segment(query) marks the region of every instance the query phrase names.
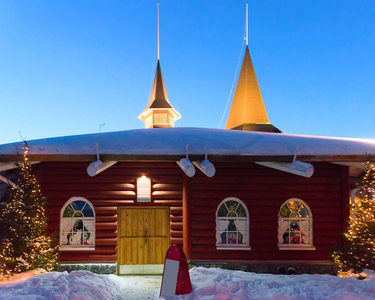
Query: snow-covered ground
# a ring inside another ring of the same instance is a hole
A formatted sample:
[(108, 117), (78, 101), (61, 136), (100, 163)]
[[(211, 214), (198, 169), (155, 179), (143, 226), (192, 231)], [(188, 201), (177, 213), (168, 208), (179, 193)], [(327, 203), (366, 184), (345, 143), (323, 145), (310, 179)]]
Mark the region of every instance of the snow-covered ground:
[[(189, 270), (194, 291), (188, 295), (177, 296), (169, 299), (213, 299), (217, 300), (270, 299), (343, 299), (347, 300), (360, 299), (375, 299), (375, 272), (367, 272), (369, 276), (364, 280), (359, 280), (354, 277), (344, 278), (328, 275), (278, 275), (249, 273), (238, 271), (232, 271), (212, 268), (208, 269), (200, 267)], [(113, 275), (99, 275), (86, 271), (74, 271), (70, 273), (64, 272), (54, 272), (35, 275), (35, 272), (7, 283), (0, 283), (0, 299), (25, 300), (37, 300), (48, 299), (61, 300), (65, 299), (74, 300), (99, 299), (158, 299), (161, 282), (161, 276), (147, 276), (143, 277), (137, 276), (120, 277)]]

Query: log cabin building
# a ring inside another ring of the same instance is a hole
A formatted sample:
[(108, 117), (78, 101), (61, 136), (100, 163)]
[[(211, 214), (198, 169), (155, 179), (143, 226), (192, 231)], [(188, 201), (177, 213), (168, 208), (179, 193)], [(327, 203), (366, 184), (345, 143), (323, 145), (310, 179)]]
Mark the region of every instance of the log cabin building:
[[(276, 272), (277, 267), (294, 267), (299, 272), (333, 272), (330, 253), (335, 244), (339, 242), (348, 222), (350, 202), (354, 194), (351, 184), (364, 168), (366, 162), (375, 158), (375, 141), (294, 135), (284, 133), (269, 122), (247, 45), (246, 50), (225, 129), (175, 128), (174, 124), (181, 116), (168, 99), (159, 60), (149, 103), (139, 117), (145, 124), (145, 129), (52, 138), (28, 141), (30, 147), (29, 156), (47, 202), (48, 234), (58, 233), (60, 264), (101, 264), (116, 265), (117, 274), (155, 274), (161, 272), (165, 254), (171, 244), (181, 245), (190, 264), (211, 265), (265, 272)], [(14, 162), (18, 161), (17, 147), (23, 143), (0, 145), (0, 169), (3, 179), (9, 179)]]

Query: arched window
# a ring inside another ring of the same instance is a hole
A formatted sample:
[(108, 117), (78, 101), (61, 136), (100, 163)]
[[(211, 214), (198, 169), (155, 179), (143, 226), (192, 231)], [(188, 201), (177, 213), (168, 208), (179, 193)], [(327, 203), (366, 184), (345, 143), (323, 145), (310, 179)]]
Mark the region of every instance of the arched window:
[(305, 202), (296, 198), (292, 198), (283, 203), (280, 209), (278, 225), (278, 246), (280, 250), (315, 250), (313, 243), (313, 220), (311, 210)]
[(218, 250), (224, 250), (237, 249), (250, 250), (249, 241), (249, 214), (246, 206), (239, 198), (230, 197), (223, 200), (218, 206), (216, 214), (216, 245)]
[(60, 215), (60, 250), (95, 250), (95, 212), (92, 203), (83, 197), (74, 197), (69, 199), (62, 209)]

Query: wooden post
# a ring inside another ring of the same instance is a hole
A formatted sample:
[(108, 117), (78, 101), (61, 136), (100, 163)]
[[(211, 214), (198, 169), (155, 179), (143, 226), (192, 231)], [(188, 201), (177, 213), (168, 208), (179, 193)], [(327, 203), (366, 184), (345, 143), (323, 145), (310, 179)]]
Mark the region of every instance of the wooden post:
[(183, 201), (183, 249), (187, 259), (191, 259), (191, 191), (190, 193), (191, 179), (185, 174), (183, 174), (183, 191), (182, 189), (183, 195), (182, 199)]
[(343, 231), (347, 231), (349, 224), (349, 217), (351, 212), (350, 201), (350, 182), (349, 167), (345, 166), (341, 166), (341, 172), (342, 188), (341, 186), (342, 203), (343, 215), (342, 213), (343, 219)]

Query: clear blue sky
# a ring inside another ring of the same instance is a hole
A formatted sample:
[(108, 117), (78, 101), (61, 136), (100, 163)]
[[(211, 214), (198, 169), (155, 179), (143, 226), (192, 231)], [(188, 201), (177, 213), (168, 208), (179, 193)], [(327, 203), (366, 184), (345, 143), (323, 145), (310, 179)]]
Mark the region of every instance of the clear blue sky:
[[(175, 127), (201, 127), (218, 128), (230, 91), (242, 45), (245, 21), (245, 4), (249, 2), (249, 47), (263, 97), (271, 123), (285, 132), (298, 134), (345, 137), (375, 138), (375, 1), (337, 0), (324, 1), (310, 0), (275, 1), (271, 0), (245, 1), (240, 0), (216, 1), (160, 0), (160, 62), (170, 102), (183, 115)], [(144, 124), (137, 118), (148, 102), (156, 67), (157, 53), (157, 28), (156, 1), (72, 1), (26, 0), (22, 1), (0, 0), (0, 99), (1, 119), (0, 144), (20, 140), (19, 130), (26, 140), (41, 138), (99, 132), (99, 124), (104, 124), (102, 132), (144, 128)]]

